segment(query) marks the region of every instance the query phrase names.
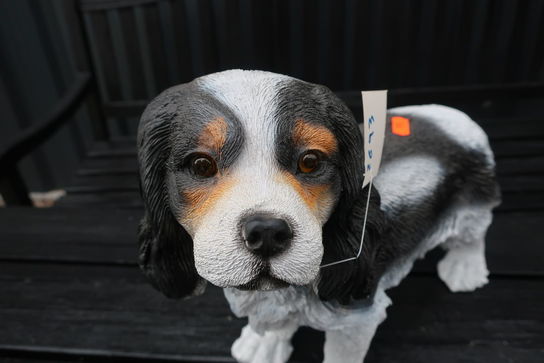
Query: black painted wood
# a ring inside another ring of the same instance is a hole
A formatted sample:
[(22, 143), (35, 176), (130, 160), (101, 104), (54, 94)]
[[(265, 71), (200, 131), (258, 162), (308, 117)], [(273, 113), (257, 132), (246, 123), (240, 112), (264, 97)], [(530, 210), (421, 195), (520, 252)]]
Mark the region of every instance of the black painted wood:
[[(0, 339), (0, 354), (3, 348), (12, 349), (16, 346), (34, 346), (61, 350), (65, 348), (82, 350), (97, 349), (113, 356), (127, 354), (167, 354), (180, 360), (192, 361), (191, 356), (200, 356), (201, 361), (207, 357), (225, 357), (230, 343), (228, 336), (234, 337), (242, 323), (234, 320), (219, 289), (210, 289), (205, 297), (189, 300), (185, 303), (166, 299), (150, 287), (136, 267), (125, 268), (97, 266), (82, 266), (36, 265), (30, 270), (25, 264), (2, 264), (3, 273), (0, 282), (4, 293), (0, 303), (0, 319), (4, 325)], [(209, 340), (214, 334), (217, 339)], [(219, 337), (216, 332), (222, 333)]]
[[(540, 82), (527, 82), (529, 83), (479, 85), (449, 86), (418, 88), (409, 88), (389, 89), (388, 96), (389, 108), (404, 105), (434, 103), (445, 104), (460, 108), (468, 107), (468, 111), (488, 111), (487, 108), (492, 107), (505, 101), (512, 103), (520, 99), (531, 98), (541, 98), (544, 94), (544, 84)], [(130, 116), (139, 117), (142, 113), (150, 99), (142, 99), (138, 100), (106, 100), (103, 105), (105, 113), (113, 117), (123, 117)], [(357, 118), (361, 111), (361, 101), (360, 92), (339, 90), (336, 94), (343, 99), (354, 112)]]
[[(138, 190), (134, 189), (130, 190), (125, 189), (99, 188), (91, 187), (81, 190), (77, 193), (71, 193), (66, 197), (60, 199), (56, 204), (57, 207), (67, 207), (78, 208), (82, 206), (88, 207), (92, 206), (104, 208), (114, 207), (133, 208), (142, 208), (143, 206)], [(531, 211), (542, 211), (544, 208), (544, 192), (535, 192), (527, 193), (522, 191), (520, 192), (513, 192), (507, 193), (502, 196), (503, 203), (499, 207), (498, 212), (503, 213), (511, 213)]]
[(7, 195), (5, 199), (7, 205), (29, 205), (28, 191), (23, 179), (21, 177), (17, 168), (17, 163), (24, 157), (28, 155), (48, 139), (65, 124), (78, 109), (82, 101), (85, 97), (90, 87), (90, 74), (79, 74), (73, 85), (55, 107), (41, 120), (25, 130), (0, 151), (0, 193)]
[(50, 110), (49, 114), (33, 126), (26, 129), (7, 146), (0, 152), (0, 165), (3, 167), (17, 162), (24, 156), (50, 137), (64, 122), (68, 121), (71, 115), (76, 111), (87, 92), (90, 85), (90, 74), (79, 74), (72, 86), (61, 100)]
[[(144, 211), (140, 208), (83, 208), (79, 209), (67, 208), (43, 209), (12, 208), (0, 210), (0, 231), (2, 231), (2, 243), (0, 243), (0, 261), (18, 261), (26, 264), (52, 262), (68, 264), (101, 264), (115, 266), (135, 265), (137, 256), (136, 235), (138, 223)], [(544, 254), (534, 253), (535, 246), (539, 246), (542, 236), (538, 232), (544, 217), (544, 211), (519, 213), (497, 213), (487, 236), (487, 255), (489, 267), (494, 276), (544, 276)], [(416, 266), (415, 271), (424, 274), (434, 274), (436, 261), (440, 254), (436, 253), (427, 261), (423, 261)]]
[(9, 166), (5, 166), (4, 173), (0, 175), (0, 192), (5, 203), (8, 205), (31, 206), (32, 202), (29, 197), (29, 191), (16, 165)]
[[(237, 336), (244, 321), (233, 317), (219, 289), (210, 286), (204, 296), (181, 301), (167, 300), (150, 287), (135, 267), (115, 267), (47, 264), (35, 266), (31, 269), (21, 264), (3, 263), (0, 284), (4, 293), (0, 301), (0, 315), (4, 328), (0, 332), (0, 355), (31, 347), (70, 356), (76, 352), (100, 355), (104, 357), (153, 357), (183, 361), (205, 360), (216, 361), (229, 359), (230, 344)], [(542, 319), (544, 312), (544, 290), (540, 288), (542, 281), (510, 278), (493, 279), (489, 286), (470, 294), (452, 294), (434, 277), (412, 276), (390, 292), (394, 305), (388, 309), (389, 318), (379, 329), (369, 354), (368, 362), (398, 361), (407, 355), (418, 362), (429, 354), (445, 362), (455, 362), (470, 358), (476, 361), (508, 362), (515, 358), (520, 362), (534, 362), (542, 353), (544, 334)], [(320, 356), (321, 335), (307, 331), (295, 340), (297, 344), (293, 360), (304, 362), (315, 362)]]
[[(139, 186), (137, 173), (126, 169), (122, 170), (115, 170), (110, 172), (102, 170), (98, 175), (85, 175), (75, 177), (73, 183), (70, 187), (65, 188), (69, 195), (64, 198), (65, 202), (70, 202), (69, 199), (82, 194), (111, 194), (126, 193), (131, 192), (131, 194), (124, 194), (128, 197), (127, 202), (133, 205), (139, 201)], [(504, 203), (499, 206), (498, 211), (502, 212), (506, 211), (510, 212), (524, 210), (528, 208), (535, 209), (542, 208), (544, 203), (540, 198), (544, 193), (544, 175), (540, 174), (530, 174), (526, 175), (515, 175), (499, 176), (498, 179), (502, 189)], [(65, 203), (61, 199), (60, 204)], [(91, 169), (90, 173), (95, 173)]]
[(134, 190), (130, 191), (123, 190), (110, 193), (80, 193), (76, 194), (72, 193), (67, 196), (60, 199), (55, 205), (56, 208), (79, 208), (84, 205), (87, 208), (92, 207), (109, 208), (113, 207), (134, 208), (143, 208), (143, 203), (140, 198), (139, 191)]
[[(505, 116), (500, 117), (500, 112), (495, 111), (488, 115), (485, 110), (475, 110), (474, 117), (489, 135), (492, 148), (496, 154), (498, 179), (503, 193), (503, 203), (498, 210), (502, 212), (537, 210), (544, 208), (544, 122), (541, 117), (531, 116), (518, 116), (525, 113), (516, 105), (516, 112), (507, 112)], [(113, 200), (133, 206), (139, 204), (137, 167), (135, 141), (132, 137), (108, 142), (98, 143), (75, 176), (71, 185), (66, 188), (70, 195), (60, 204), (71, 205), (78, 203), (109, 203)], [(345, 98), (355, 97), (353, 93), (345, 94)], [(75, 198), (73, 203), (69, 198)]]

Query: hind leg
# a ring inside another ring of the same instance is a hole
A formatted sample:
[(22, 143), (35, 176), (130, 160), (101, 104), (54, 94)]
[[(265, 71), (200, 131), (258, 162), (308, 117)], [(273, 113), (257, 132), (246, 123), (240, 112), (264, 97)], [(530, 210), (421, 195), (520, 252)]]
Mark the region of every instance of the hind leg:
[(487, 284), (489, 271), (488, 272), (485, 256), (485, 235), (492, 218), (491, 207), (471, 206), (459, 210), (454, 217), (454, 232), (443, 245), (447, 251), (445, 257), (439, 262), (437, 267), (439, 276), (452, 292), (472, 291)]

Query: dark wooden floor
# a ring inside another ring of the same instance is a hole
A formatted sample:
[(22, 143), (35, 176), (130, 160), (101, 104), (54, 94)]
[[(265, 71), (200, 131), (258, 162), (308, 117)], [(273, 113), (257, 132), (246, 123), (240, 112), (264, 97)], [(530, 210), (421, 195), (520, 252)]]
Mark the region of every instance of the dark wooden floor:
[[(210, 286), (203, 296), (181, 301), (168, 300), (150, 287), (136, 266), (136, 226), (143, 211), (138, 194), (134, 141), (121, 140), (97, 145), (75, 177), (67, 197), (52, 209), (0, 208), (0, 360), (8, 362), (81, 361), (148, 361), (213, 362), (232, 361), (228, 349), (246, 321), (232, 317), (220, 289)], [(473, 293), (451, 294), (436, 276), (435, 266), (442, 253), (435, 251), (418, 263), (409, 277), (397, 288), (390, 291), (394, 305), (388, 309), (389, 317), (379, 329), (365, 362), (544, 362), (544, 184), (544, 118), (513, 110), (488, 118), (474, 116), (489, 134), (497, 159), (497, 166), (504, 202), (496, 211), (494, 221), (487, 238), (487, 254), (491, 277), (490, 285)], [(293, 362), (318, 362), (322, 357), (323, 334), (303, 328), (294, 338), (295, 351), (292, 357)]]

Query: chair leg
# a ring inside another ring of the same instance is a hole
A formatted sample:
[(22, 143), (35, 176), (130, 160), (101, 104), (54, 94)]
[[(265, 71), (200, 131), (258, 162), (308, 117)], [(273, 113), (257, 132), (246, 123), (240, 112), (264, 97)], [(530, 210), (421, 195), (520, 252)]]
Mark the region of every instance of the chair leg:
[(0, 193), (2, 196), (6, 205), (9, 206), (33, 206), (31, 199), (30, 201), (28, 190), (21, 175), (19, 171), (16, 167), (12, 167), (0, 176)]

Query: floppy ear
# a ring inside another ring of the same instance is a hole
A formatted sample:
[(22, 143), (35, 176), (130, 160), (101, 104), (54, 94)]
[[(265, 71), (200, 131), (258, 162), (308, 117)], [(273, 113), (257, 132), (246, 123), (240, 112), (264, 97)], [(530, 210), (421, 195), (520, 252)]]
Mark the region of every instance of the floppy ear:
[[(383, 234), (383, 213), (380, 209), (380, 198), (377, 190), (372, 187), (362, 251), (358, 259), (322, 268), (320, 274), (318, 289), (319, 297), (323, 300), (336, 300), (342, 304), (349, 304), (354, 300), (372, 298), (385, 267), (381, 256), (380, 241)], [(360, 247), (365, 209), (369, 186), (367, 186), (354, 196), (346, 193), (341, 196), (333, 213), (323, 228), (324, 257), (322, 263), (326, 264), (356, 256)]]
[(329, 108), (329, 118), (335, 122), (331, 126), (337, 136), (339, 149), (339, 169), (342, 189), (337, 203), (329, 219), (323, 227), (323, 237), (324, 253), (322, 265), (356, 256), (360, 246), (367, 196), (370, 191), (370, 198), (363, 249), (358, 259), (321, 268), (318, 284), (318, 295), (323, 300), (336, 300), (342, 304), (349, 304), (352, 300), (371, 298), (375, 292), (379, 279), (385, 268), (383, 252), (380, 247), (385, 223), (384, 215), (380, 208), (380, 197), (378, 192), (373, 186), (371, 191), (369, 185), (362, 189), (364, 163), (363, 138), (356, 122), (350, 110), (338, 99), (333, 99)]
[(145, 110), (140, 122), (138, 133), (138, 155), (140, 170), (140, 180), (141, 194), (144, 202), (145, 214), (140, 224), (139, 231), (139, 265), (153, 286), (168, 297), (177, 298), (202, 292), (205, 282), (198, 275), (194, 264), (193, 245), (192, 239), (185, 229), (177, 222), (170, 208), (166, 182), (168, 160), (171, 148), (170, 133), (172, 119), (176, 116), (175, 101), (167, 101), (159, 95)]

